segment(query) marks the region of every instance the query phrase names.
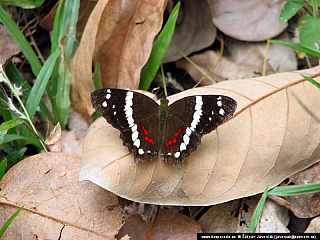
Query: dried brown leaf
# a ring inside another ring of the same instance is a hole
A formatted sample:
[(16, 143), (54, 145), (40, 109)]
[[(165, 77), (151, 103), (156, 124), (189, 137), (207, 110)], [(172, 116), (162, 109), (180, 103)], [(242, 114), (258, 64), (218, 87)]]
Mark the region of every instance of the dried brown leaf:
[[(97, 2), (98, 1), (86, 0), (81, 0), (80, 3), (79, 13), (78, 15), (77, 28), (76, 26), (77, 33), (82, 33), (84, 29), (89, 17)], [(58, 1), (56, 4), (47, 15), (43, 17), (40, 21), (40, 26), (45, 29), (49, 31), (53, 29), (54, 20), (56, 15), (56, 13), (58, 6), (61, 1)]]
[(305, 232), (306, 233), (320, 233), (320, 217), (317, 217), (313, 219), (310, 223), (308, 227)]
[(268, 183), (272, 188), (291, 175), (302, 170), (319, 161), (320, 157), (320, 107), (318, 103), (320, 99), (319, 90), (313, 85), (302, 78), (299, 74), (307, 74), (319, 81), (320, 66), (312, 69), (297, 72), (276, 74), (261, 78), (227, 81), (204, 88), (193, 89), (173, 96), (169, 98), (171, 102), (185, 96), (201, 94), (221, 94), (233, 97), (238, 103), (238, 109), (234, 117), (215, 131), (202, 137), (202, 142), (197, 151), (191, 154), (183, 167), (174, 166), (159, 160), (142, 164), (135, 164), (132, 156), (119, 138), (119, 131), (113, 128), (102, 117), (91, 125), (83, 146), (83, 165), (80, 176), (80, 180), (89, 180), (125, 198), (140, 202), (171, 205), (211, 205), (263, 192)]
[[(208, 4), (206, 0), (184, 0), (181, 6), (174, 33), (172, 39), (171, 44), (173, 44), (181, 51), (186, 55), (188, 55), (192, 53), (200, 50), (212, 45), (215, 40), (216, 36), (216, 28), (212, 22), (212, 15)], [(183, 57), (177, 52), (177, 51), (170, 47), (169, 47), (163, 60), (163, 63), (173, 62)]]
[[(219, 61), (219, 55), (213, 51), (210, 50), (203, 53), (194, 55), (189, 58), (193, 61), (210, 75), (215, 81), (220, 82), (229, 79), (240, 79), (252, 77), (256, 77), (261, 76), (262, 68), (251, 66), (244, 64), (239, 64), (223, 56)], [(197, 82), (201, 80), (205, 76), (196, 67), (185, 59), (182, 59), (176, 62), (176, 67), (181, 68), (187, 71), (190, 76)], [(207, 78), (205, 78), (201, 84), (204, 85), (211, 85), (212, 81)]]
[(137, 89), (139, 84), (141, 69), (146, 62), (150, 54), (155, 36), (160, 30), (162, 24), (163, 12), (166, 0), (152, 0), (147, 2), (139, 0), (128, 0), (124, 1), (112, 0), (109, 1), (101, 0), (97, 4), (89, 19), (80, 44), (71, 65), (71, 71), (73, 74), (73, 81), (72, 96), (73, 108), (78, 112), (88, 117), (94, 112), (90, 100), (90, 94), (93, 90), (92, 75), (92, 62), (98, 62), (100, 65), (103, 86)]
[(61, 127), (59, 121), (58, 123), (53, 129), (50, 133), (50, 135), (46, 138), (45, 143), (47, 145), (52, 145), (56, 143), (59, 139), (61, 135)]
[[(320, 214), (320, 192), (313, 193), (304, 194), (300, 195), (288, 196), (283, 197), (289, 205), (289, 209), (299, 218), (307, 218), (314, 217)], [(320, 162), (311, 167), (298, 173), (297, 173), (290, 177), (288, 183), (285, 185), (298, 185), (310, 183), (315, 183), (320, 182)]]
[(138, 215), (132, 216), (126, 219), (124, 224), (119, 231), (119, 234), (116, 236), (118, 240), (123, 237), (127, 234), (133, 239), (147, 239), (148, 233), (150, 237), (149, 239), (195, 239), (198, 232), (202, 232), (200, 227), (198, 223), (194, 220), (184, 215), (167, 210), (163, 209), (160, 209), (154, 223), (153, 222), (147, 223)]
[(235, 39), (246, 41), (263, 41), (274, 37), (278, 35), (287, 27), (288, 23), (280, 23), (278, 19), (281, 11), (285, 3), (284, 1), (278, 1), (268, 0), (264, 1), (250, 0), (208, 0), (213, 16), (213, 21), (217, 28), (227, 35)]
[(259, 223), (256, 229), (256, 233), (289, 233), (289, 230), (285, 227), (288, 225), (289, 221), (289, 213), (287, 209), (282, 206), (277, 204), (271, 200), (267, 199), (265, 204), (263, 210)]
[(81, 155), (82, 149), (83, 137), (81, 138), (77, 138), (74, 131), (66, 131), (66, 130), (61, 132), (61, 137), (60, 135), (59, 140), (52, 145), (49, 146), (50, 151), (53, 152), (62, 152), (74, 154)]
[[(267, 42), (261, 42), (257, 43), (238, 41), (230, 38), (226, 38), (226, 44), (230, 53), (232, 60), (238, 64), (251, 66), (258, 69), (261, 74), (263, 69), (264, 63), (264, 59), (266, 54), (266, 50)], [(294, 71), (297, 70), (297, 63), (296, 54), (294, 50), (290, 48), (277, 44), (270, 44), (268, 51), (266, 71), (266, 74), (269, 75), (273, 73)], [(286, 34), (283, 34), (275, 39), (286, 41), (290, 41), (289, 40)]]
[(10, 169), (0, 183), (1, 192), (0, 193), (0, 225), (1, 227), (16, 210), (23, 205), (26, 206), (15, 219), (5, 233), (4, 239), (59, 239), (79, 239), (79, 236), (84, 239), (111, 239), (117, 233), (117, 229), (121, 226), (121, 211), (118, 205), (118, 200), (115, 195), (87, 181), (81, 182), (77, 181), (81, 163), (79, 156), (62, 153), (45, 153), (30, 157), (20, 162)]
[(3, 25), (0, 25), (0, 64), (3, 66), (5, 66), (8, 61), (10, 61), (11, 57), (19, 53), (20, 52), (20, 48), (18, 44), (14, 41), (13, 40), (9, 34), (6, 29)]

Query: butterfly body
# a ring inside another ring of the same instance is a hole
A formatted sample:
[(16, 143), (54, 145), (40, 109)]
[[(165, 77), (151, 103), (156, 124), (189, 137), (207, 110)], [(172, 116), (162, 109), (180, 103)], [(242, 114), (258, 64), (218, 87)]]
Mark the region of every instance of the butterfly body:
[(120, 137), (123, 141), (123, 144), (128, 147), (129, 151), (133, 153), (135, 162), (143, 162), (156, 159), (160, 156), (163, 161), (172, 163), (174, 165), (182, 165), (185, 158), (198, 148), (197, 147), (201, 142), (201, 137), (215, 129), (224, 121), (232, 116), (235, 110), (237, 105), (236, 101), (229, 97), (216, 95), (201, 95), (191, 96), (180, 99), (169, 105), (168, 99), (164, 98), (160, 100), (160, 105), (150, 98), (140, 93), (121, 89), (104, 88), (93, 91), (91, 95), (91, 100), (94, 108), (101, 113), (112, 126), (120, 130)]

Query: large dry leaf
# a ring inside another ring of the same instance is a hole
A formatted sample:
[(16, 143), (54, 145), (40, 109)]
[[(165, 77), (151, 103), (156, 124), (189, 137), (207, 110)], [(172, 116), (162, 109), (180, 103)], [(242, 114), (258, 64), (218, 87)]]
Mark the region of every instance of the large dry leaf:
[[(268, 183), (272, 188), (291, 175), (319, 161), (320, 153), (320, 107), (319, 103), (320, 99), (319, 89), (302, 78), (300, 74), (306, 74), (314, 77), (319, 75), (320, 67), (297, 72), (276, 74), (265, 77), (244, 80), (226, 81), (209, 87), (190, 90), (173, 96), (169, 98), (171, 102), (184, 96), (199, 94), (223, 94), (233, 97), (238, 103), (238, 109), (234, 117), (215, 131), (202, 137), (202, 144), (186, 161), (184, 166), (180, 167), (171, 165), (160, 160), (139, 164), (134, 163), (132, 156), (119, 138), (119, 131), (110, 126), (105, 119), (100, 118), (91, 125), (83, 145), (83, 164), (80, 176), (80, 180), (89, 180), (120, 196), (139, 202), (174, 205), (211, 205), (263, 192)], [(314, 78), (319, 81), (320, 77)]]
[(132, 0), (121, 1), (115, 0), (100, 0), (97, 4), (88, 21), (79, 47), (72, 61), (71, 70), (73, 78), (72, 99), (74, 109), (85, 116), (89, 117), (94, 111), (90, 102), (90, 93), (94, 90), (92, 79), (92, 62), (98, 62), (100, 65), (103, 86), (138, 89), (141, 69), (146, 62), (150, 54), (155, 36), (160, 30), (162, 23), (163, 12), (166, 0), (154, 0), (150, 1)]
[[(167, 210), (163, 209), (160, 209), (157, 217), (154, 223), (152, 222), (146, 223), (148, 222), (143, 221), (141, 217), (137, 215), (131, 217), (125, 220), (125, 224), (121, 228), (116, 238), (119, 239), (128, 234), (132, 240), (147, 239), (153, 240), (162, 239), (196, 239), (196, 233), (201, 232), (201, 229), (199, 223), (192, 219), (184, 215)], [(151, 238), (148, 238), (148, 233)]]
[[(84, 29), (89, 17), (97, 2), (98, 1), (86, 0), (81, 0), (80, 2), (79, 15), (78, 13), (77, 28), (76, 26), (77, 33), (82, 33)], [(58, 1), (55, 5), (46, 16), (42, 17), (40, 21), (40, 26), (45, 29), (49, 31), (53, 30), (54, 19), (55, 21), (56, 12), (61, 1)]]
[(263, 210), (259, 223), (256, 229), (256, 233), (289, 233), (290, 231), (286, 227), (288, 224), (290, 219), (289, 216), (289, 210), (271, 200), (267, 199), (265, 204)]
[[(211, 50), (209, 50), (203, 53), (197, 54), (190, 57), (190, 59), (207, 72), (216, 82), (220, 82), (229, 79), (242, 79), (252, 77), (256, 77), (261, 76), (262, 69), (254, 66), (250, 66), (246, 64), (239, 64), (231, 60), (226, 57), (219, 58), (219, 54)], [(176, 67), (181, 68), (187, 71), (190, 76), (197, 82), (204, 78), (204, 74), (197, 68), (191, 63), (185, 59), (182, 59), (176, 62)], [(205, 77), (201, 84), (204, 85), (211, 85), (212, 81)]]
[[(173, 44), (181, 51), (186, 55), (188, 55), (194, 52), (205, 48), (213, 44), (216, 36), (216, 28), (212, 21), (212, 15), (208, 4), (206, 0), (184, 0), (182, 3), (174, 32), (171, 43)], [(163, 60), (163, 63), (173, 62), (183, 57), (177, 51), (170, 47), (169, 47)]]
[(259, 1), (255, 0), (208, 0), (213, 16), (213, 21), (217, 28), (227, 35), (238, 40), (249, 41), (263, 41), (278, 35), (287, 27), (288, 23), (280, 23), (278, 19), (281, 11), (286, 1), (262, 0)]
[(3, 239), (58, 239), (59, 235), (63, 239), (112, 239), (121, 225), (121, 211), (118, 205), (118, 201), (117, 196), (89, 182), (79, 182), (78, 178), (81, 164), (81, 160), (79, 156), (62, 153), (46, 153), (33, 156), (20, 162), (10, 169), (0, 183), (1, 192), (0, 193), (0, 225), (1, 227), (16, 210), (24, 204), (24, 208), (10, 226), (6, 232)]
[[(274, 199), (276, 202), (283, 205), (293, 212), (297, 217), (302, 218), (309, 218), (314, 217), (320, 214), (320, 192), (313, 192), (315, 193), (301, 194), (303, 195), (286, 196), (281, 199), (277, 198)], [(305, 170), (295, 174), (289, 178), (288, 182), (282, 185), (300, 185), (310, 183), (316, 183), (320, 181), (320, 163), (318, 163)]]
[[(243, 64), (258, 68), (262, 72), (263, 67), (264, 63), (264, 59), (266, 54), (266, 42), (261, 42), (257, 43), (238, 41), (230, 38), (226, 38), (226, 44), (232, 60), (233, 60), (238, 64)], [(288, 72), (297, 70), (297, 63), (296, 54), (294, 50), (290, 48), (277, 44), (270, 44), (268, 51), (266, 71), (266, 75), (268, 75), (279, 72)], [(281, 34), (277, 39), (285, 41), (289, 41), (287, 34)]]
[(308, 227), (305, 232), (306, 233), (320, 233), (320, 216), (315, 218), (310, 222), (310, 223)]
[[(236, 200), (213, 206), (200, 218), (199, 222), (203, 231), (205, 232), (226, 233), (230, 232), (247, 233), (250, 225), (252, 216), (261, 197), (261, 194), (253, 197), (243, 199), (242, 201)], [(276, 233), (285, 232), (289, 232), (286, 227), (289, 221), (289, 214), (287, 209), (279, 205), (268, 199), (267, 199), (259, 222), (256, 229), (256, 232), (272, 232)]]
[(20, 48), (18, 44), (15, 41), (14, 42), (4, 26), (2, 25), (0, 25), (0, 64), (3, 66), (5, 66), (10, 60), (12, 56), (17, 54), (20, 52)]

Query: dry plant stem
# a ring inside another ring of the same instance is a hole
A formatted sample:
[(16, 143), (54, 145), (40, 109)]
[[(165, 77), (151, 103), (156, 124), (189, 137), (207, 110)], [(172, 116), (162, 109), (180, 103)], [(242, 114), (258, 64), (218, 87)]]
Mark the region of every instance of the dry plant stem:
[(160, 66), (161, 70), (161, 74), (163, 82), (164, 91), (166, 98), (167, 96), (167, 91), (166, 84), (165, 80), (164, 73), (163, 65), (161, 64)]
[(270, 39), (267, 40), (265, 55), (264, 57), (263, 72), (262, 70), (263, 74), (261, 75), (266, 76), (266, 71), (268, 59), (268, 55), (270, 44)]
[(31, 42), (32, 47), (33, 45), (35, 49), (39, 58), (40, 59), (42, 64), (46, 63), (45, 62), (45, 61), (44, 57), (43, 57), (41, 52), (38, 47), (32, 35), (30, 35), (30, 39), (32, 43)]
[[(205, 207), (201, 207), (195, 214), (190, 217), (193, 219), (195, 219), (198, 215), (204, 208)], [(189, 212), (191, 213), (190, 208), (189, 206)], [(190, 215), (191, 215), (192, 214), (190, 214)]]
[[(103, 237), (107, 239), (114, 239), (107, 236), (103, 235), (100, 233), (87, 228), (84, 228), (78, 225), (68, 222), (62, 220), (48, 215), (27, 207), (25, 206), (22, 211), (26, 211), (43, 217), (64, 225), (71, 226), (72, 226), (79, 229), (90, 232)], [(18, 209), (22, 206), (19, 206), (15, 204), (4, 201), (0, 201), (0, 204), (3, 206), (8, 206), (13, 207)]]
[(47, 152), (51, 152), (50, 151), (48, 147), (43, 140), (39, 135), (39, 134), (32, 129), (24, 120), (23, 123), (29, 130), (31, 132), (37, 137)]
[(150, 240), (153, 232), (156, 221), (158, 217), (160, 208), (157, 208), (157, 211), (154, 221), (153, 221), (151, 226), (148, 232), (147, 239), (148, 240)]
[[(26, 25), (22, 28), (21, 32), (24, 32), (26, 30), (28, 31), (25, 33), (25, 37), (27, 37), (29, 36), (31, 41), (31, 45), (34, 46), (35, 49), (43, 65), (45, 61), (33, 37), (33, 34), (36, 32), (36, 28), (39, 23), (39, 18), (37, 17), (28, 22), (27, 18), (24, 11), (22, 13), (23, 15), (23, 19), (26, 23)], [(32, 26), (29, 26), (34, 22), (36, 23)], [(35, 29), (35, 30), (34, 31), (30, 31), (31, 29)]]
[[(210, 74), (214, 71), (215, 71), (219, 64), (222, 58), (222, 56), (224, 52), (224, 40), (222, 35), (220, 38), (220, 40), (221, 44), (219, 58), (218, 56), (218, 60), (215, 66), (210, 70), (208, 74)], [(206, 77), (207, 76), (203, 76), (195, 85), (193, 88), (196, 88)]]
[[(310, 62), (309, 57), (305, 56), (308, 67), (311, 68), (312, 66), (312, 64)], [(320, 60), (319, 59), (319, 61), (320, 61)]]
[[(247, 109), (264, 99), (278, 92), (291, 86), (293, 86), (302, 82), (306, 81), (308, 81), (303, 78), (302, 79), (295, 82), (290, 83), (281, 87), (281, 88), (275, 90), (257, 99), (249, 104), (245, 107), (243, 108), (239, 111), (235, 113), (233, 117), (235, 117)], [(314, 74), (308, 77), (313, 78), (320, 76), (320, 73), (316, 73), (318, 74)], [(227, 122), (231, 119), (228, 120), (224, 122)]]
[(174, 44), (170, 43), (170, 46), (182, 56), (196, 68), (203, 74), (211, 81), (214, 83), (216, 83), (214, 79), (212, 79), (210, 75), (204, 70), (195, 63), (181, 51), (177, 48)]

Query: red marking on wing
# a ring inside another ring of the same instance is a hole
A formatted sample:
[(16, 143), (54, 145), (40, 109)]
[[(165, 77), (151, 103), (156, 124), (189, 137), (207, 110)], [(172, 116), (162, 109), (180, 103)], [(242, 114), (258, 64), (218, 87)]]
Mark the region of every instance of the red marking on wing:
[(146, 135), (148, 135), (148, 131), (146, 129), (144, 125), (141, 126), (145, 136), (144, 139), (144, 140), (152, 145), (155, 145), (155, 143), (153, 139), (148, 136)]
[(166, 148), (167, 147), (171, 145), (176, 143), (177, 142), (177, 138), (181, 132), (182, 130), (180, 127), (179, 130), (174, 133), (174, 138), (169, 140), (166, 144)]
[(182, 131), (181, 127), (177, 132), (176, 131), (174, 135), (175, 137), (176, 138), (177, 138), (181, 132)]
[(149, 134), (148, 133), (148, 132), (144, 126), (142, 124), (142, 128), (143, 130), (145, 135)]

